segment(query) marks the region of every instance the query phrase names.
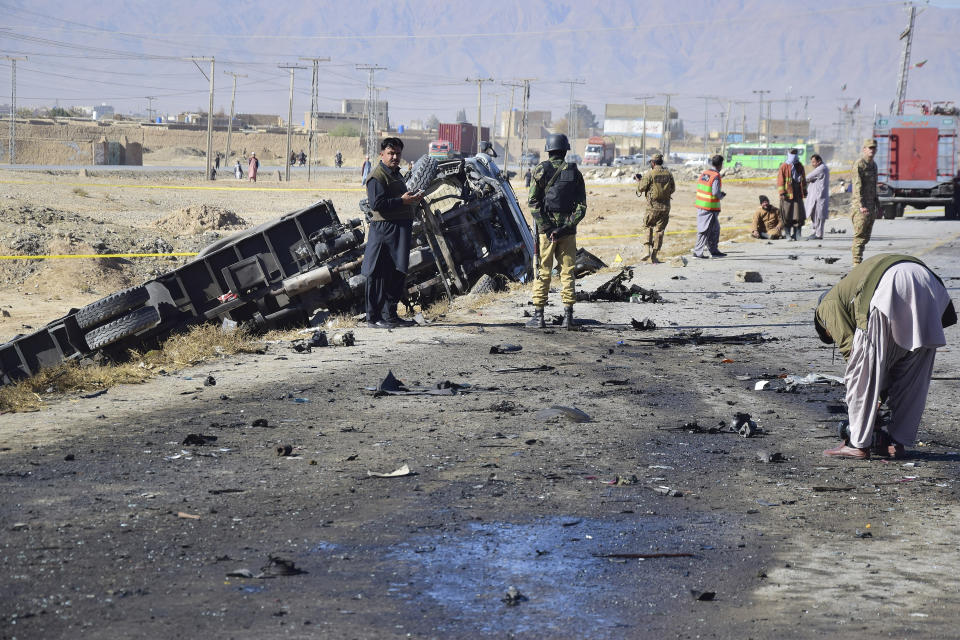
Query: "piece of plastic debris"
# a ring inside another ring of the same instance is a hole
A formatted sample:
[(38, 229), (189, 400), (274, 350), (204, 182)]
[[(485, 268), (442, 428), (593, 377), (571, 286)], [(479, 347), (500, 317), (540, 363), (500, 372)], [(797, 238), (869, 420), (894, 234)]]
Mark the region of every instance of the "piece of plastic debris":
[(411, 475), (411, 472), (408, 465), (405, 464), (394, 471), (385, 473), (383, 472), (367, 471), (367, 476), (372, 477), (388, 478), (401, 477)]
[(177, 512), (177, 517), (183, 519), (191, 519), (198, 520), (202, 517), (200, 515), (192, 514), (185, 512)]
[(243, 568), (230, 571), (225, 574), (226, 577), (249, 578), (253, 578), (254, 576), (253, 572), (248, 569)]
[(505, 595), (501, 600), (508, 606), (515, 606), (524, 601), (529, 599), (513, 586), (510, 586)]
[(760, 380), (755, 383), (754, 390), (762, 390), (766, 388), (769, 384), (771, 380)]

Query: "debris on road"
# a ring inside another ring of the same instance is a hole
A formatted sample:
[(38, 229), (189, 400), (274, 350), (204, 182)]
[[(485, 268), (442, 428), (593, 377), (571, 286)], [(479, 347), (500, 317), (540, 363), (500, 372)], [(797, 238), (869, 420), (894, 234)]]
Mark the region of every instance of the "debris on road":
[(601, 285), (593, 292), (578, 292), (576, 296), (577, 301), (599, 302), (603, 301), (614, 302), (625, 302), (629, 301), (658, 303), (665, 302), (657, 291), (645, 289), (635, 284), (628, 287), (623, 283), (632, 279), (634, 275), (633, 268), (625, 267), (615, 276)]
[(758, 332), (729, 336), (703, 335), (699, 329), (687, 332), (681, 331), (673, 336), (650, 338), (627, 338), (634, 342), (652, 342), (659, 346), (686, 345), (728, 344), (735, 345), (754, 345), (777, 340), (777, 338), (764, 338), (762, 333)]
[(515, 606), (524, 601), (529, 599), (513, 586), (510, 586), (505, 595), (501, 600), (508, 606)]
[(261, 568), (261, 573), (256, 576), (258, 578), (268, 578), (306, 574), (305, 570), (298, 568), (292, 560), (287, 559), (271, 555), (268, 560), (268, 563)]
[(712, 591), (705, 591), (691, 590), (691, 594), (694, 600), (699, 601), (714, 601), (716, 593)]
[(641, 331), (645, 331), (654, 330), (658, 328), (655, 322), (649, 318), (645, 318), (639, 321), (635, 319), (631, 319), (631, 325), (634, 330)]
[(646, 559), (669, 558), (694, 557), (694, 554), (681, 552), (675, 553), (594, 553), (592, 557), (604, 558), (627, 559)]
[(671, 488), (667, 486), (658, 486), (653, 488), (654, 491), (659, 494), (671, 497), (683, 497), (683, 492)]
[(193, 446), (203, 446), (217, 441), (218, 437), (216, 436), (209, 436), (201, 434), (194, 434), (192, 433), (187, 435), (181, 443), (182, 445)]
[(491, 346), (489, 354), (505, 354), (518, 352), (522, 350), (522, 345), (509, 344), (506, 343), (502, 344)]
[(756, 271), (736, 271), (736, 281), (748, 283), (759, 283), (763, 281), (760, 272)]
[(190, 519), (197, 520), (201, 519), (201, 515), (192, 514), (185, 512), (180, 511), (176, 514), (178, 518), (185, 519)]
[(406, 463), (403, 466), (391, 472), (377, 472), (368, 470), (367, 473), (368, 477), (391, 478), (408, 476), (413, 474)]
[(288, 457), (292, 455), (293, 449), (292, 445), (287, 444), (285, 445), (278, 445), (276, 448), (276, 453), (278, 457)]
[(608, 267), (602, 260), (582, 247), (577, 248), (574, 271), (574, 275), (578, 279), (591, 274)]
[(777, 463), (786, 461), (783, 454), (779, 452), (770, 452), (762, 450), (756, 452), (756, 457), (758, 462), (764, 464)]

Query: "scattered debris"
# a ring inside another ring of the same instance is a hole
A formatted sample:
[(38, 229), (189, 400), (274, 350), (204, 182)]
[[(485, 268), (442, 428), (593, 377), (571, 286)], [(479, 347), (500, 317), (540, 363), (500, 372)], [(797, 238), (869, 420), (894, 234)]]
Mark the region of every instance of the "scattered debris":
[(855, 537), (863, 539), (867, 538), (871, 538), (873, 537), (871, 532), (869, 531), (865, 531), (861, 532), (860, 530), (855, 530)]
[(815, 259), (816, 260), (825, 262), (827, 264), (832, 264), (838, 261), (840, 257), (828, 257), (816, 256)]
[(525, 367), (513, 367), (496, 369), (491, 372), (495, 373), (514, 373), (537, 372), (545, 372), (554, 370), (555, 367), (548, 365), (539, 365), (541, 366)]
[(193, 446), (203, 446), (217, 441), (218, 437), (216, 436), (209, 436), (201, 434), (194, 434), (192, 433), (187, 435), (181, 443), (182, 445)]
[(692, 596), (694, 600), (699, 601), (712, 601), (715, 599), (716, 593), (712, 591), (700, 591), (691, 589), (690, 591)]
[(274, 577), (298, 575), (307, 573), (306, 571), (296, 567), (295, 563), (291, 560), (271, 555), (268, 560), (268, 563), (261, 568), (261, 573), (256, 576), (258, 578), (270, 578)]
[(741, 282), (758, 283), (763, 281), (760, 272), (754, 271), (736, 271), (736, 281)]
[(251, 427), (269, 427), (268, 420), (264, 418), (260, 418), (252, 420)]
[(615, 386), (620, 386), (627, 385), (630, 383), (629, 379), (612, 379), (610, 380), (606, 380), (601, 382), (601, 386), (608, 386), (606, 385)]
[(613, 486), (627, 486), (638, 483), (639, 481), (636, 475), (631, 475), (630, 477), (620, 476), (618, 475), (612, 480), (604, 483)]
[(650, 302), (654, 303), (663, 302), (662, 298), (656, 290), (648, 290), (634, 284), (629, 287), (625, 286), (624, 282), (633, 279), (633, 268), (625, 267), (615, 276), (601, 285), (593, 293), (577, 292), (576, 300), (595, 302), (601, 301), (624, 302), (628, 301), (641, 302)]
[(202, 517), (200, 515), (192, 514), (185, 512), (177, 512), (177, 517), (183, 519), (189, 519), (198, 520)]
[(703, 335), (699, 329), (687, 332), (681, 331), (673, 336), (650, 338), (627, 338), (634, 342), (652, 342), (659, 346), (678, 345), (696, 345), (719, 344), (747, 345), (758, 344), (777, 340), (777, 338), (764, 338), (762, 333), (758, 332), (727, 336)]
[(249, 578), (254, 578), (253, 572), (248, 569), (242, 568), (230, 571), (225, 574), (226, 577)]
[(103, 389), (92, 393), (86, 394), (79, 396), (83, 399), (90, 399), (94, 398), (99, 397), (107, 393), (107, 389)]
[(383, 472), (376, 472), (368, 470), (367, 473), (368, 477), (392, 478), (413, 475), (407, 464), (405, 464), (394, 471), (385, 473)]
[(328, 346), (328, 341), (326, 332), (321, 330), (316, 330), (311, 336), (306, 343), (306, 347), (311, 348), (319, 348)]
[(731, 421), (731, 428), (736, 431), (741, 437), (748, 438), (756, 434), (759, 430), (756, 422), (752, 420), (750, 414), (741, 412), (737, 412)]
[(592, 422), (592, 418), (586, 413), (576, 408), (559, 405), (552, 405), (554, 406), (537, 411), (534, 417), (541, 422), (552, 422), (564, 419), (578, 423), (583, 423)]
[(489, 406), (489, 410), (496, 412), (502, 412), (506, 413), (515, 411), (517, 407), (513, 402), (507, 400), (503, 400), (493, 404)]
[(355, 345), (355, 335), (353, 331), (345, 331), (333, 334), (329, 341), (330, 345), (348, 347)]
[(854, 490), (855, 487), (849, 486), (813, 486), (812, 489), (815, 492), (842, 492)]
[(594, 273), (609, 266), (602, 261), (602, 260), (582, 247), (577, 249), (575, 266), (574, 269), (574, 274), (577, 279)]
[(206, 386), (215, 386), (217, 383), (216, 378), (212, 375), (208, 375), (204, 380), (203, 385)]
[(649, 318), (644, 318), (643, 320), (639, 321), (635, 319), (631, 319), (631, 325), (634, 330), (641, 331), (655, 330), (657, 326), (654, 321)]
[(71, 454), (64, 455), (64, 461), (74, 461), (75, 459), (75, 454)]
[(408, 391), (404, 383), (395, 377), (391, 370), (388, 370), (388, 373), (384, 379), (380, 382), (376, 388), (376, 392), (387, 392)]
[(660, 486), (656, 487), (652, 487), (654, 491), (659, 494), (671, 497), (683, 497), (683, 492), (666, 486)]
[(508, 344), (504, 343), (506, 344), (495, 345), (490, 348), (490, 354), (502, 354), (513, 353), (518, 352), (522, 350), (522, 345)]
[(501, 600), (508, 606), (516, 606), (521, 602), (529, 600), (526, 596), (522, 594), (519, 590), (512, 586), (510, 586), (505, 595)]
[(845, 229), (838, 229), (831, 227), (828, 231), (828, 233), (833, 234), (846, 234), (847, 230)]
[(25, 530), (29, 528), (28, 524), (24, 522), (16, 522), (11, 525), (10, 529), (13, 531), (18, 531)]
[(762, 450), (756, 452), (756, 457), (759, 463), (766, 464), (784, 462), (785, 458), (781, 452), (769, 452)]
[(275, 448), (277, 456), (282, 457), (290, 457), (293, 451), (293, 446), (289, 444), (284, 445), (279, 445)]

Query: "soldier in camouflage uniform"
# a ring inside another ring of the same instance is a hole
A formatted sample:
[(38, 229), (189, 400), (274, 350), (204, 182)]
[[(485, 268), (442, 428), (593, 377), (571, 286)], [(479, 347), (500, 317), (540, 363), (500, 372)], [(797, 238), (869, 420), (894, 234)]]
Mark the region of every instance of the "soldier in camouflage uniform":
[(669, 220), (671, 194), (675, 192), (675, 181), (670, 171), (663, 167), (663, 155), (658, 153), (650, 159), (651, 170), (641, 178), (636, 191), (638, 197), (646, 195), (648, 205), (644, 225), (647, 230), (648, 238), (646, 244), (648, 254), (640, 259), (655, 264), (660, 262), (657, 258), (657, 254), (662, 246), (665, 229)]
[(879, 215), (879, 204), (877, 192), (878, 167), (873, 159), (877, 149), (877, 142), (873, 139), (867, 139), (864, 143), (862, 156), (854, 165), (852, 169), (852, 178), (853, 186), (851, 203), (853, 228), (852, 259), (854, 265), (861, 264), (863, 257), (864, 248), (870, 239), (874, 222)]
[(535, 309), (533, 318), (527, 323), (528, 327), (545, 328), (544, 309), (547, 302), (554, 259), (560, 264), (561, 296), (565, 309), (562, 328), (574, 329), (573, 306), (576, 300), (575, 296), (576, 226), (584, 218), (586, 211), (586, 197), (584, 179), (576, 164), (564, 162), (564, 158), (570, 147), (567, 137), (562, 134), (552, 134), (546, 138), (546, 149), (550, 158), (539, 164), (533, 169), (528, 201), (531, 213), (537, 227), (539, 270), (534, 286), (532, 298)]

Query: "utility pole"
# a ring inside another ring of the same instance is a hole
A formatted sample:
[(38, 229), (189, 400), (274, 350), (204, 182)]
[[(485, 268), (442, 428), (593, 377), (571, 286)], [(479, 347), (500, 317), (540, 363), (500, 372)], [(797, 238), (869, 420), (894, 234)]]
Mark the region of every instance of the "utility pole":
[(810, 139), (810, 134), (811, 130), (809, 117), (808, 112), (809, 100), (815, 98), (815, 96), (809, 95), (802, 95), (798, 97), (802, 101), (803, 107), (803, 118), (807, 123), (807, 127), (808, 127), (806, 139)]
[(479, 150), (480, 138), (482, 134), (481, 118), (482, 116), (482, 86), (484, 82), (493, 82), (493, 78), (478, 78), (474, 79), (468, 78), (464, 80), (469, 83), (476, 82), (478, 87), (477, 119), (476, 122), (476, 148), (474, 152), (478, 154)]
[(673, 93), (660, 93), (666, 98), (665, 103), (663, 119), (663, 126), (662, 139), (663, 153), (666, 162), (669, 162), (670, 152), (670, 141), (671, 143), (670, 128), (671, 119), (670, 116), (670, 97), (679, 94)]
[(568, 84), (570, 90), (568, 120), (568, 135), (570, 140), (571, 148), (576, 154), (576, 142), (578, 134), (579, 117), (579, 113), (577, 109), (574, 94), (574, 86), (587, 84), (584, 79), (573, 79), (569, 80), (559, 81), (563, 84)]
[(635, 97), (634, 100), (641, 100), (643, 104), (642, 114), (643, 126), (641, 134), (641, 153), (645, 161), (650, 159), (647, 157), (646, 142), (647, 120), (647, 103), (648, 99), (653, 98), (653, 95), (645, 95), (643, 96)]
[(528, 151), (528, 112), (530, 92), (530, 87), (531, 79), (524, 79), (523, 82), (522, 120), (521, 139), (521, 167), (524, 156)]
[(292, 112), (294, 88), (294, 77), (296, 69), (306, 69), (306, 67), (299, 65), (278, 65), (278, 68), (288, 70), (290, 78), (288, 110), (287, 132), (286, 145), (286, 153), (284, 157), (284, 163), (286, 167), (285, 174), (285, 181), (290, 182), (291, 170), (290, 156), (291, 150), (292, 124)]
[[(759, 95), (758, 120), (757, 136), (757, 140), (759, 143), (761, 133), (763, 114), (763, 95), (772, 92), (769, 90), (753, 90), (752, 93)], [(769, 138), (769, 131), (767, 136)]]
[(214, 83), (215, 57), (191, 57), (186, 59), (193, 61), (202, 74), (206, 77), (206, 75), (196, 62), (201, 61), (209, 61), (211, 65), (209, 79), (209, 102), (207, 120), (207, 138), (206, 161), (206, 167), (205, 180), (211, 180), (215, 179), (212, 174), (213, 164), (212, 156), (213, 152), (212, 136), (213, 130)]
[(144, 96), (148, 101), (148, 106), (147, 110), (148, 114), (148, 118), (151, 123), (154, 121), (153, 115), (154, 111), (152, 107), (152, 101), (158, 98), (151, 96)]
[(493, 145), (497, 136), (497, 122), (499, 106), (499, 100), (500, 94), (495, 92), (494, 97), (495, 104), (491, 126), (490, 141)]
[(377, 155), (376, 148), (376, 140), (377, 132), (375, 116), (375, 107), (373, 103), (375, 96), (374, 73), (378, 70), (385, 70), (385, 67), (374, 65), (356, 65), (356, 69), (361, 70), (366, 70), (368, 73), (368, 82), (367, 110), (366, 155), (373, 158)]
[(308, 153), (307, 172), (308, 183), (311, 179), (311, 166), (315, 161), (317, 151), (315, 148), (315, 125), (316, 115), (318, 111), (318, 76), (319, 62), (326, 62), (330, 61), (330, 57), (320, 58), (300, 57), (299, 60), (312, 62), (312, 81), (311, 98), (310, 121), (308, 143)]
[(699, 96), (697, 97), (704, 100), (704, 124), (703, 147), (702, 155), (707, 156), (707, 140), (709, 133), (708, 108), (709, 100), (717, 98), (715, 96)]
[(511, 136), (515, 125), (514, 116), (515, 90), (519, 85), (515, 83), (500, 83), (506, 86), (510, 86), (511, 90), (510, 107), (509, 107), (506, 139), (505, 148), (504, 169), (504, 174), (508, 175), (510, 144)]
[(790, 120), (789, 113), (789, 106), (792, 101), (791, 96), (792, 90), (792, 86), (788, 86), (786, 90), (784, 103), (785, 101), (785, 121)]
[(726, 111), (724, 115), (723, 136), (721, 146), (721, 153), (726, 159), (726, 148), (729, 136), (729, 123), (732, 111), (732, 101), (728, 99)]
[(746, 105), (749, 104), (749, 101), (734, 101), (734, 104), (740, 105), (742, 118), (741, 127), (741, 142), (746, 142)]
[(3, 56), (5, 59), (11, 62), (11, 100), (10, 107), (8, 161), (10, 165), (15, 164), (15, 133), (16, 95), (16, 67), (17, 61), (26, 61), (26, 57)]
[(223, 72), (233, 77), (233, 85), (231, 99), (230, 111), (226, 144), (224, 160), (225, 164), (229, 164), (231, 151), (232, 129), (232, 123), (235, 113), (235, 99), (237, 83), (237, 78), (242, 77), (246, 78), (246, 75), (228, 71)]
[(915, 25), (916, 13), (916, 7), (911, 1), (909, 4), (909, 16), (908, 25), (904, 31), (900, 34), (899, 39), (904, 41), (904, 46), (901, 57), (899, 78), (897, 88), (897, 107), (896, 115), (903, 115), (903, 104), (906, 98), (906, 92), (910, 62), (913, 34)]

